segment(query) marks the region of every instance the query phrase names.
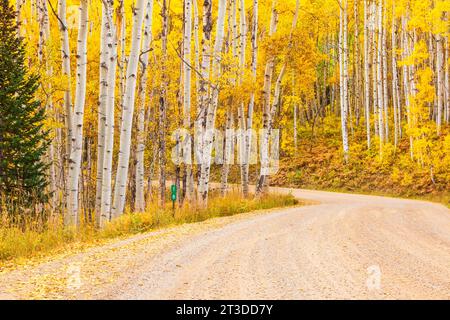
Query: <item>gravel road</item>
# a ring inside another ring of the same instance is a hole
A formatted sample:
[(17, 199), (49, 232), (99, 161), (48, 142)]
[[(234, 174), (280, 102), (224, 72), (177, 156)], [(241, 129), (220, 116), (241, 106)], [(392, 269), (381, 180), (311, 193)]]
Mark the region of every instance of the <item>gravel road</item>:
[(281, 188), (271, 188), (278, 192), (291, 192), (298, 198), (314, 201), (313, 205), (245, 214), (232, 217), (213, 219), (200, 223), (179, 226), (114, 242), (76, 254), (58, 258), (38, 265), (0, 272), (0, 298), (134, 299), (450, 299), (450, 210), (442, 205), (421, 201)]

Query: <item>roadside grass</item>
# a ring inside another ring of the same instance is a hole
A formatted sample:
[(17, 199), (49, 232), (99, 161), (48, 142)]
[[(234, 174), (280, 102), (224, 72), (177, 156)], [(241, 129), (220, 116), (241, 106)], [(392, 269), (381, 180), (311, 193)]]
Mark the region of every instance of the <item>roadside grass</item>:
[(3, 265), (30, 258), (36, 258), (70, 251), (76, 248), (99, 244), (112, 239), (145, 232), (168, 226), (198, 222), (217, 217), (229, 216), (252, 211), (298, 205), (299, 201), (292, 195), (269, 194), (259, 198), (243, 198), (236, 192), (232, 191), (225, 197), (212, 194), (209, 200), (207, 208), (201, 208), (193, 204), (187, 203), (183, 206), (172, 209), (172, 205), (168, 203), (165, 209), (158, 207), (156, 203), (150, 203), (144, 213), (132, 213), (128, 211), (123, 215), (107, 224), (103, 229), (99, 230), (88, 224), (82, 225), (78, 230), (63, 227), (61, 221), (49, 223), (45, 226), (38, 226), (31, 223), (24, 228), (20, 228), (3, 223), (0, 227), (0, 272)]

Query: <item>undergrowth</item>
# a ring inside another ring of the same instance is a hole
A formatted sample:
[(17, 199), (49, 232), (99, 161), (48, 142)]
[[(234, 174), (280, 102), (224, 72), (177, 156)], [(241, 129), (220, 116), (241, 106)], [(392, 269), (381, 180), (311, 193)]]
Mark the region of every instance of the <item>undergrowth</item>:
[(212, 196), (209, 201), (207, 208), (200, 208), (192, 204), (186, 204), (173, 210), (170, 204), (164, 209), (159, 207), (154, 203), (150, 203), (145, 212), (141, 213), (132, 213), (128, 212), (110, 222), (103, 229), (98, 230), (91, 225), (82, 225), (78, 230), (71, 228), (64, 228), (61, 222), (49, 222), (45, 226), (29, 223), (25, 228), (21, 228), (9, 225), (4, 221), (0, 227), (0, 264), (17, 259), (43, 256), (58, 252), (63, 252), (72, 246), (96, 243), (105, 240), (149, 231), (163, 227), (180, 224), (198, 222), (217, 217), (229, 216), (250, 211), (295, 205), (299, 202), (291, 195), (269, 194), (257, 199), (252, 197), (243, 198), (236, 192), (231, 192), (226, 197)]

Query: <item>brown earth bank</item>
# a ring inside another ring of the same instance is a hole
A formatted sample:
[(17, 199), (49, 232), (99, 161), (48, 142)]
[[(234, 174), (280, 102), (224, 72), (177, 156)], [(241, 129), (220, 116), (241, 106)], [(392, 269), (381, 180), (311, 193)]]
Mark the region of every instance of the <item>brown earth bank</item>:
[[(288, 152), (283, 150), (280, 154), (279, 169), (275, 175), (270, 176), (270, 185), (274, 186), (357, 193), (409, 198), (428, 200), (442, 203), (450, 207), (450, 168), (439, 170), (429, 166), (410, 161), (407, 140), (402, 140), (396, 153), (387, 146), (383, 158), (379, 157), (375, 150), (367, 151), (364, 143), (353, 145), (348, 163), (344, 163), (340, 143), (329, 137), (319, 137), (301, 136), (297, 150)], [(230, 181), (240, 184), (240, 167), (236, 165), (231, 167), (230, 176)], [(250, 181), (256, 183), (259, 176), (259, 164), (250, 166)], [(213, 177), (216, 181), (220, 181), (220, 168), (215, 168)]]

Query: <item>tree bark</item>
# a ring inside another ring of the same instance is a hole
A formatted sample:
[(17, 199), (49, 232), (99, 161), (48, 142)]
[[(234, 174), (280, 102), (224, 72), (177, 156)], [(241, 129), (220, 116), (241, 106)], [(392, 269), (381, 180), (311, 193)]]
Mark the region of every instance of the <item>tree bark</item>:
[(114, 142), (114, 138), (115, 118), (114, 119), (115, 103), (116, 73), (117, 65), (117, 52), (118, 42), (116, 29), (112, 21), (114, 0), (108, 0), (108, 17), (110, 21), (108, 25), (107, 39), (109, 54), (108, 64), (107, 91), (108, 100), (107, 98), (105, 125), (105, 149), (102, 167), (102, 182), (100, 216), (99, 226), (103, 227), (107, 221), (110, 221), (111, 217), (111, 210), (112, 166), (112, 162)]
[(119, 153), (112, 212), (113, 218), (122, 214), (124, 209), (126, 196), (126, 190), (128, 175), (129, 163), (131, 144), (131, 136), (133, 116), (135, 101), (135, 95), (137, 72), (139, 56), (141, 44), (142, 26), (147, 0), (137, 0), (135, 8), (133, 10), (133, 24), (131, 48), (127, 70), (127, 74), (124, 99), (122, 109), (122, 123), (121, 125)]
[(141, 69), (140, 72), (140, 79), (138, 93), (139, 91), (139, 101), (137, 133), (136, 160), (136, 170), (135, 174), (136, 178), (136, 184), (135, 188), (136, 192), (135, 201), (135, 210), (142, 213), (145, 209), (144, 184), (144, 155), (146, 135), (145, 130), (145, 112), (148, 75), (148, 67), (149, 53), (151, 49), (152, 35), (152, 24), (153, 0), (148, 0), (147, 3), (144, 26), (144, 32), (142, 48), (140, 56)]
[(74, 121), (74, 131), (72, 140), (69, 164), (69, 191), (67, 204), (68, 208), (65, 218), (65, 224), (78, 226), (80, 221), (79, 216), (78, 198), (79, 192), (79, 181), (81, 165), (81, 161), (83, 142), (83, 121), (86, 93), (87, 50), (88, 18), (88, 0), (81, 0), (79, 8), (80, 12), (77, 47), (77, 80), (75, 96)]

